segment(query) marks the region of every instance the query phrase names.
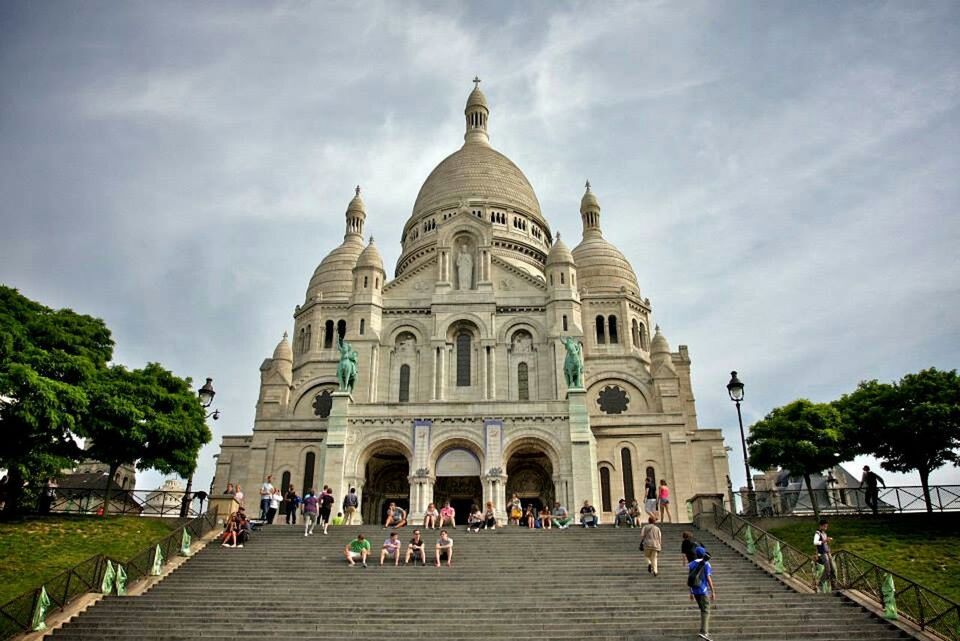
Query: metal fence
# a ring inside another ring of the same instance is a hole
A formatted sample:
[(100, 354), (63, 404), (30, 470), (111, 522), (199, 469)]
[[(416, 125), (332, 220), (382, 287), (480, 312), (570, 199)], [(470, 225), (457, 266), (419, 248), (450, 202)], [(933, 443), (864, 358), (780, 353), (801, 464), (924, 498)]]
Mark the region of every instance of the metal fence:
[[(951, 641), (960, 641), (960, 604), (884, 567), (878, 565), (852, 552), (841, 550), (833, 554), (834, 570), (830, 590), (853, 591), (872, 601), (881, 609), (890, 603), (884, 588), (891, 581), (897, 614), (911, 621), (924, 630)], [(783, 563), (783, 575), (794, 579), (816, 591), (819, 574), (816, 555), (803, 552), (718, 505), (713, 505), (712, 511), (698, 511), (695, 517), (696, 526), (725, 534), (740, 551), (766, 561), (770, 570), (775, 567), (775, 550), (778, 543)], [(694, 505), (703, 510), (705, 505)]]
[(100, 590), (108, 560), (115, 565), (124, 565), (129, 585), (146, 577), (152, 569), (156, 547), (160, 546), (165, 562), (169, 562), (179, 552), (184, 530), (188, 531), (192, 538), (199, 538), (217, 527), (217, 515), (215, 511), (197, 517), (172, 531), (168, 536), (135, 554), (128, 560), (123, 561), (104, 555), (96, 555), (47, 580), (42, 584), (0, 606), (0, 641), (31, 630), (33, 614), (44, 587), (51, 602), (47, 611), (48, 615), (57, 610), (61, 611), (70, 603), (82, 595)]
[[(21, 504), (22, 512), (29, 514), (79, 514), (98, 515), (106, 513), (112, 515), (167, 517), (180, 517), (183, 501), (186, 495), (185, 491), (143, 490), (112, 488), (108, 491), (105, 487), (85, 487), (25, 488), (24, 500)], [(206, 492), (190, 492), (186, 517), (195, 517), (201, 515), (207, 496)]]
[[(927, 512), (927, 505), (921, 486), (893, 486), (880, 489), (872, 496), (866, 488), (820, 488), (813, 491), (819, 512), (826, 515), (918, 513)], [(764, 516), (808, 516), (814, 513), (810, 493), (804, 488), (790, 489), (758, 490), (753, 493), (756, 508), (751, 509), (754, 504), (748, 491), (742, 490), (734, 495), (737, 513)], [(929, 487), (931, 511), (938, 512), (960, 511), (960, 485), (939, 485)]]

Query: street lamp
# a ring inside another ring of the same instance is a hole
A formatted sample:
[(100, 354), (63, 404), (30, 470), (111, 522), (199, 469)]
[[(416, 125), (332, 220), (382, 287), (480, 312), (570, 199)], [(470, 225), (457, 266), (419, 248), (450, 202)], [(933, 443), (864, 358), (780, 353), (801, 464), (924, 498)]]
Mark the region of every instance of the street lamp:
[(736, 371), (732, 371), (730, 380), (727, 386), (728, 393), (731, 400), (736, 404), (745, 469), (748, 492), (749, 509), (748, 511), (751, 515), (756, 513), (755, 496), (753, 482), (750, 470), (748, 453), (745, 438), (740, 403), (744, 397), (744, 384), (738, 379)]
[[(206, 377), (206, 381), (202, 387), (198, 389), (197, 394), (203, 409), (205, 410), (211, 406), (216, 393), (212, 384), (213, 378)], [(192, 490), (193, 474), (192, 472), (187, 480), (187, 484), (181, 504), (180, 514), (180, 518), (186, 518), (189, 512), (189, 508), (192, 498), (191, 494)], [(218, 409), (205, 414), (205, 419), (211, 418), (218, 421), (220, 413)]]

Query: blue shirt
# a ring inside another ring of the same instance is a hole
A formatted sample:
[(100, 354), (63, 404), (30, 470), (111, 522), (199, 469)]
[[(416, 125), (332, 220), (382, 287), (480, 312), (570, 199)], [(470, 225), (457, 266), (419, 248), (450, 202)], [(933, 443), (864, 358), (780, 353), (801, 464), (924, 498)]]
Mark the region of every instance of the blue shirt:
[(712, 575), (712, 570), (709, 562), (701, 560), (695, 560), (688, 564), (688, 570), (694, 570), (699, 563), (704, 563), (705, 567), (700, 585), (695, 587), (690, 588), (691, 594), (696, 595), (707, 595), (709, 591), (708, 577)]

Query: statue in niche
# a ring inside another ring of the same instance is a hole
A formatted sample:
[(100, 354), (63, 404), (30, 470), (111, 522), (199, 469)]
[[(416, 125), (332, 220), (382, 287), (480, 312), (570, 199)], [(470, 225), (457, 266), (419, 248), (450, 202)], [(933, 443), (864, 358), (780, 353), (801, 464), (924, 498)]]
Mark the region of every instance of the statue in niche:
[(352, 393), (356, 382), (358, 371), (358, 354), (353, 348), (351, 344), (341, 338), (338, 341), (338, 348), (340, 355), (340, 359), (336, 373), (340, 391), (345, 392)]
[(560, 337), (566, 349), (566, 354), (564, 362), (564, 374), (568, 388), (573, 389), (583, 389), (583, 372), (582, 347), (577, 339), (573, 337)]
[(472, 289), (473, 265), (473, 257), (466, 242), (460, 243), (460, 250), (456, 258), (456, 262), (458, 281), (458, 290), (468, 290)]

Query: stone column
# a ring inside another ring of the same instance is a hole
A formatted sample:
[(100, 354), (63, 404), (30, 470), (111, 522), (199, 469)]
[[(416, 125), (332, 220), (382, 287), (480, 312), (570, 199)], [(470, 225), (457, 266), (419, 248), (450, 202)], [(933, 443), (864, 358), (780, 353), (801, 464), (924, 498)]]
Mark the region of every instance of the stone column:
[(328, 423), (328, 428), (324, 456), (324, 466), (320, 478), (333, 489), (334, 495), (341, 501), (349, 489), (345, 482), (345, 447), (348, 428), (348, 419), (352, 398), (349, 393), (337, 391), (332, 394), (332, 405)]
[(586, 403), (586, 390), (571, 388), (567, 393), (572, 464), (571, 475), (571, 491), (567, 493), (571, 504), (567, 506), (572, 512), (586, 500), (590, 500), (595, 507), (598, 503), (596, 442), (590, 427)]
[(495, 400), (498, 396), (497, 392), (496, 373), (496, 352), (497, 346), (495, 344), (491, 346), (490, 354), (489, 373), (489, 378), (490, 400)]

